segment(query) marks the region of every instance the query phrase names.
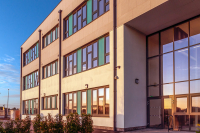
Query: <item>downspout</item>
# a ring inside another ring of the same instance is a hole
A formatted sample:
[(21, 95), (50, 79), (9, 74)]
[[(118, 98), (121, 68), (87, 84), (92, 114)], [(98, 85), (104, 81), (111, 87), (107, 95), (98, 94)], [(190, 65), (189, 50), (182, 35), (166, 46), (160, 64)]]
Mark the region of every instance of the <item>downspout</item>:
[(23, 63), (22, 59), (23, 55), (22, 57), (22, 46), (20, 49), (20, 120), (22, 117), (22, 112), (23, 114), (22, 107), (22, 70), (23, 65), (22, 61)]
[(113, 61), (114, 65), (114, 118), (113, 123), (114, 127), (114, 131), (117, 131), (116, 124), (116, 118), (117, 110), (116, 112), (117, 108), (117, 98), (116, 100), (117, 96), (117, 39), (116, 41), (117, 37), (117, 29), (116, 31), (117, 23), (117, 0), (113, 0), (113, 37), (114, 53), (114, 63)]
[(59, 114), (61, 114), (61, 16), (62, 10), (60, 10), (58, 11), (59, 15)]
[(41, 81), (40, 83), (41, 79), (40, 80), (41, 72), (40, 70), (41, 66), (41, 30), (37, 31), (39, 32), (39, 44), (38, 48), (39, 56), (39, 70), (38, 74), (39, 84), (39, 94), (38, 101), (39, 113), (40, 115), (40, 107), (41, 109), (40, 104), (41, 106), (40, 101), (40, 95), (41, 85)]

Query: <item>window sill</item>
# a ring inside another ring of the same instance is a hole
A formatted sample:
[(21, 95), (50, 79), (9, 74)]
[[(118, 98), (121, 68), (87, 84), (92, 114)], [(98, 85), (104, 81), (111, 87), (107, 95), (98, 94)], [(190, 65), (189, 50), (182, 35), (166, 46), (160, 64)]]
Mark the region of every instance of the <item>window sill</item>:
[(24, 91), (32, 89), (39, 86), (39, 85), (36, 86), (28, 89), (22, 90)]
[(58, 72), (57, 74), (50, 76), (46, 78), (44, 78), (41, 80), (47, 79), (54, 76), (59, 74)]
[(33, 60), (27, 64), (25, 65), (22, 66), (24, 67), (28, 65), (34, 61), (38, 58), (39, 58), (39, 54), (38, 57)]
[(50, 45), (58, 39), (59, 39), (59, 37), (53, 41), (45, 47), (42, 48), (42, 50), (49, 46)]

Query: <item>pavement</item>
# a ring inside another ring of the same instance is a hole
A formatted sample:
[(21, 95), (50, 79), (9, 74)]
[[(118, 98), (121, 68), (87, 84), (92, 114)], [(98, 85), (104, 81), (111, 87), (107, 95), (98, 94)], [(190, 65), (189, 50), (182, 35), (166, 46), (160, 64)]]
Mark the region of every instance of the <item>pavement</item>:
[[(117, 132), (106, 130), (95, 129), (93, 133), (168, 133), (168, 130), (166, 129), (151, 129), (147, 128), (147, 129), (138, 130), (125, 132), (118, 132), (120, 131)], [(169, 133), (194, 133), (196, 132), (186, 131), (169, 131)]]

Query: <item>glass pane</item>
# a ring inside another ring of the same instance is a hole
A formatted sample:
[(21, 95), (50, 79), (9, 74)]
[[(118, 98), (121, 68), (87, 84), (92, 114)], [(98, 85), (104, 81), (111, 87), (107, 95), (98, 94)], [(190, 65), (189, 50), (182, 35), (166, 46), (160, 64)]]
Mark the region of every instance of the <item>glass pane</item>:
[(53, 42), (55, 39), (55, 29), (53, 32)]
[(72, 93), (69, 93), (69, 100), (73, 99), (72, 98)]
[(173, 82), (173, 53), (167, 53), (169, 54), (164, 54), (162, 57), (162, 62), (163, 68), (162, 73), (163, 71), (163, 76), (162, 77), (163, 83), (168, 83)]
[(99, 103), (98, 110), (98, 114), (103, 114), (103, 98), (99, 98)]
[(106, 104), (109, 104), (109, 88), (106, 88)]
[(165, 98), (164, 101), (164, 113), (167, 115), (172, 115), (172, 102), (171, 98)]
[(93, 105), (97, 105), (97, 90), (93, 90)]
[(175, 94), (188, 94), (188, 82), (181, 82), (179, 83), (175, 83)]
[(50, 33), (48, 36), (48, 44), (50, 44)]
[(88, 51), (86, 52), (91, 52), (92, 50), (92, 45), (88, 46), (87, 49)]
[(83, 21), (83, 28), (86, 24), (86, 21), (87, 20)]
[(96, 58), (97, 56), (97, 43), (96, 41), (93, 45), (93, 58)]
[(98, 89), (98, 96), (104, 96), (104, 88), (100, 88), (102, 89)]
[(106, 63), (109, 63), (110, 61), (110, 56), (108, 56), (110, 55), (106, 56)]
[(104, 12), (104, 0), (100, 0), (99, 3), (99, 16), (103, 14)]
[(196, 97), (192, 97), (192, 112), (200, 112), (200, 96)]
[(99, 0), (93, 0), (93, 12), (97, 10), (97, 1)]
[(77, 22), (76, 24), (77, 14), (75, 14), (77, 13), (73, 14), (73, 26), (76, 26)]
[(173, 28), (166, 30), (162, 32), (161, 33), (161, 49), (162, 53), (167, 53), (165, 52), (173, 51), (173, 32), (174, 34)]
[(190, 93), (200, 93), (200, 80), (196, 80), (194, 81), (190, 81)]
[(86, 106), (86, 92), (82, 92), (82, 106)]
[(82, 9), (83, 12), (82, 16), (84, 20), (86, 17), (86, 5), (82, 8), (83, 10)]
[(93, 63), (93, 67), (97, 67), (97, 60), (94, 60)]
[(174, 27), (174, 41), (175, 47), (174, 45), (175, 49), (175, 50), (180, 48), (187, 47), (188, 45), (188, 22), (183, 24), (182, 24), (178, 26)]
[(52, 67), (53, 71), (53, 75), (55, 75), (55, 63), (53, 63)]
[(155, 85), (159, 84), (159, 57), (154, 57), (156, 58), (149, 59), (148, 62), (148, 72), (149, 70), (148, 75), (149, 77), (148, 78), (149, 82), (148, 80), (148, 85)]
[(81, 112), (82, 114), (86, 114), (86, 108), (82, 108)]
[(105, 107), (105, 114), (109, 114), (109, 107)]
[(106, 11), (110, 10), (109, 9), (109, 3), (106, 7)]
[(183, 112), (187, 113), (187, 98), (185, 97), (181, 98), (177, 98), (176, 101), (177, 99), (176, 112)]
[(77, 101), (76, 103), (77, 99), (76, 94), (75, 92), (73, 95), (74, 96), (73, 99), (74, 105), (72, 106), (77, 106)]
[(69, 56), (69, 61), (73, 60), (72, 59), (72, 55)]
[(69, 65), (69, 75), (72, 75), (72, 62), (70, 62)]
[(166, 95), (173, 95), (173, 84), (166, 84), (164, 85), (163, 86), (163, 93), (164, 97)]
[(48, 98), (48, 107), (49, 109), (51, 104), (50, 97), (48, 97)]
[(189, 116), (187, 115), (178, 115), (176, 116), (175, 117), (175, 128), (181, 130), (189, 130)]
[(48, 77), (50, 77), (50, 64), (48, 67)]
[(200, 123), (200, 115), (191, 115), (190, 118), (191, 131), (198, 131), (198, 127), (200, 130), (200, 126), (198, 126), (196, 125)]
[(55, 108), (55, 96), (52, 96), (52, 108)]
[(158, 96), (159, 96), (159, 86), (150, 86), (152, 87), (148, 87), (149, 91), (149, 97)]
[(149, 37), (148, 38), (148, 57), (155, 56), (155, 55), (159, 55), (159, 34), (154, 34), (156, 35), (153, 35)]
[(190, 79), (196, 79), (200, 78), (200, 45), (195, 45), (197, 46), (190, 47)]
[(74, 74), (78, 73), (77, 72), (77, 68), (76, 67), (72, 70), (74, 70)]
[(78, 17), (78, 30), (82, 29), (81, 28), (81, 17), (82, 16)]
[(93, 20), (97, 18), (97, 14), (96, 12), (93, 16)]
[(73, 107), (73, 113), (76, 113), (77, 112), (75, 107), (74, 109)]
[(86, 70), (86, 64), (84, 64), (82, 69), (84, 70), (82, 71)]
[(190, 45), (192, 45), (200, 43), (200, 26), (199, 25), (200, 21), (200, 17), (196, 19), (190, 21)]
[(179, 81), (188, 80), (188, 49), (186, 48), (187, 49), (178, 50), (180, 51), (175, 51), (175, 81)]
[(84, 48), (83, 51), (83, 62), (87, 61), (86, 60), (86, 48)]
[(69, 113), (73, 112), (72, 111), (72, 101), (69, 101)]
[(92, 110), (92, 114), (97, 114), (97, 107), (93, 107)]
[(68, 107), (68, 94), (66, 94), (66, 98), (65, 101), (66, 99), (65, 103), (66, 101), (65, 106)]
[(78, 16), (81, 15), (82, 10), (80, 10), (82, 9), (78, 10)]
[(92, 54), (90, 54), (92, 53), (88, 54), (88, 69), (92, 68)]
[(73, 63), (74, 67), (77, 63), (76, 60), (76, 53), (72, 54), (74, 55), (73, 61), (74, 65)]
[(109, 41), (109, 37), (110, 36), (106, 37), (106, 53), (109, 53), (110, 52)]

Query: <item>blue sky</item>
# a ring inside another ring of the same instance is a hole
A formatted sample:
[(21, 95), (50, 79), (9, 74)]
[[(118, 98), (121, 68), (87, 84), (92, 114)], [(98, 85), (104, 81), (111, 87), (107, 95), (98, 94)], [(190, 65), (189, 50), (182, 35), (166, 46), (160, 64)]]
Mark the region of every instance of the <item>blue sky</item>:
[(48, 15), (57, 5), (61, 0), (1, 0), (0, 3), (0, 94), (0, 106), (7, 103), (8, 88), (10, 93), (9, 106), (11, 108), (15, 107), (19, 108), (20, 102), (20, 47), (26, 40), (34, 31)]

